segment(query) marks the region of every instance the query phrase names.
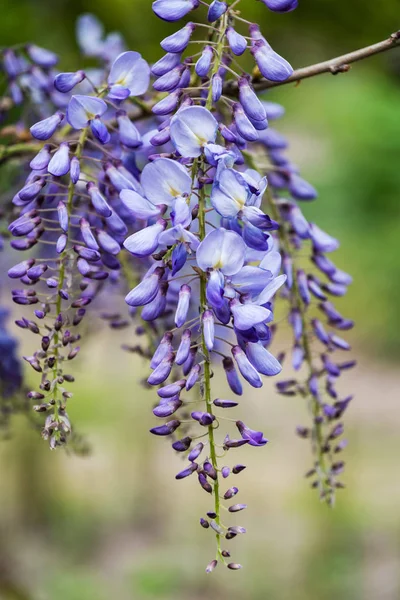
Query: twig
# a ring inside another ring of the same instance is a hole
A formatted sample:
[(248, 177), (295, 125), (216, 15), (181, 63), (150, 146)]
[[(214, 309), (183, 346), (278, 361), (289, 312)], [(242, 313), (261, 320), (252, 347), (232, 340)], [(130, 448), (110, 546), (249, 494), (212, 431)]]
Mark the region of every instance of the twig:
[[(282, 82), (273, 82), (255, 77), (253, 80), (254, 89), (260, 91), (271, 88), (292, 83), (316, 76), (321, 74), (328, 73), (335, 75), (346, 72), (350, 70), (350, 64), (389, 50), (400, 47), (400, 30), (391, 34), (387, 39), (377, 43), (349, 53), (323, 62), (298, 69), (286, 80)], [(237, 82), (229, 81), (224, 85), (224, 95), (236, 95), (238, 88)]]

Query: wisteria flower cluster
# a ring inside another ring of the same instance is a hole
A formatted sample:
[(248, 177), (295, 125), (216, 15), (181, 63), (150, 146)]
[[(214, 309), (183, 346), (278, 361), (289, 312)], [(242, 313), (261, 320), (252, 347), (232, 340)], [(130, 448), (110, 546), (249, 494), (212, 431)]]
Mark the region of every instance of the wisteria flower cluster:
[[(164, 54), (151, 68), (138, 52), (128, 51), (118, 34), (105, 35), (101, 24), (89, 14), (79, 19), (77, 36), (84, 55), (98, 58), (99, 68), (57, 73), (57, 55), (33, 45), (3, 51), (1, 59), (8, 86), (1, 108), (4, 119), (8, 109), (29, 101), (31, 107), (30, 138), (24, 151), (29, 154), (25, 180), (15, 182), (15, 194), (5, 203), (12, 249), (23, 254), (7, 272), (14, 283), (12, 301), (27, 309), (15, 323), (36, 335), (37, 350), (23, 359), (38, 373), (38, 388), (27, 392), (35, 411), (44, 415), (42, 433), (52, 449), (66, 445), (74, 432), (67, 412), (74, 378), (71, 362), (78, 356), (81, 342), (80, 324), (98, 295), (125, 288), (127, 311), (136, 324), (141, 343), (127, 347), (150, 361), (145, 386), (153, 389), (153, 413), (157, 420), (150, 433), (165, 438), (184, 461), (175, 479), (192, 478), (211, 500), (199, 524), (216, 535), (216, 554), (207, 567), (209, 573), (220, 563), (235, 571), (242, 566), (230, 559), (229, 540), (246, 533), (233, 516), (247, 507), (237, 496), (236, 477), (245, 467), (236, 456), (241, 446), (264, 447), (268, 441), (255, 425), (230, 417), (246, 388), (262, 388), (265, 378), (279, 375), (288, 362), (270, 350), (278, 329), (273, 322), (276, 302), (284, 306), (293, 335), (291, 362), (299, 377), (285, 376), (276, 384), (279, 394), (304, 398), (310, 413), (310, 424), (298, 426), (297, 434), (311, 442), (314, 462), (307, 475), (320, 497), (331, 505), (345, 464), (338, 456), (345, 446), (342, 417), (352, 399), (338, 394), (336, 380), (355, 363), (335, 356), (351, 349), (341, 333), (354, 325), (333, 306), (332, 297), (343, 296), (352, 279), (326, 256), (338, 248), (338, 241), (304, 217), (300, 206), (318, 195), (286, 155), (287, 139), (269, 124), (284, 115), (284, 107), (258, 97), (252, 77), (241, 68), (240, 56), (251, 53), (258, 77), (283, 84), (294, 74), (291, 65), (271, 47), (258, 26), (242, 17), (236, 1), (154, 0), (152, 9), (159, 18), (172, 22), (204, 12), (208, 23), (189, 21), (160, 43)], [(298, 0), (262, 0), (268, 9), (282, 14), (296, 9)], [(19, 385), (20, 369), (5, 366), (2, 349), (1, 378), (12, 386)], [(219, 368), (227, 377), (224, 399), (215, 396), (212, 377)], [(130, 319), (111, 310), (102, 316), (117, 330), (128, 325)], [(6, 360), (13, 360), (14, 346), (4, 334)], [(206, 29), (205, 41), (197, 41), (196, 32)], [(304, 268), (304, 255), (309, 255), (309, 265)]]

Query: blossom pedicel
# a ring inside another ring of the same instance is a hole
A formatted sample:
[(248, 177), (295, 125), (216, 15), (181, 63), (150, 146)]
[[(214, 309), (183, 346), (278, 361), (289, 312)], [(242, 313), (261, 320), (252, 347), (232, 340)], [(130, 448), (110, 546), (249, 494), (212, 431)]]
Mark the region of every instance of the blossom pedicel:
[[(3, 52), (3, 66), (17, 105), (21, 88), (29, 95), (39, 117), (29, 128), (38, 148), (26, 177), (12, 200), (14, 217), (9, 225), (14, 250), (30, 252), (9, 269), (9, 277), (18, 281), (12, 292), (13, 301), (34, 311), (34, 317), (19, 319), (17, 325), (37, 335), (38, 349), (24, 360), (40, 375), (39, 389), (28, 392), (36, 411), (45, 414), (43, 435), (53, 449), (68, 443), (72, 429), (68, 414), (70, 363), (77, 355), (82, 342), (78, 327), (97, 295), (109, 287), (124, 289), (130, 313), (137, 323), (137, 333), (148, 340), (130, 349), (150, 360), (146, 386), (155, 388), (153, 413), (159, 421), (150, 433), (166, 438), (184, 462), (175, 479), (190, 479), (211, 497), (211, 506), (199, 524), (216, 538), (216, 555), (205, 570), (210, 573), (220, 563), (235, 571), (241, 565), (228, 561), (230, 540), (246, 532), (230, 518), (247, 507), (237, 496), (237, 475), (246, 468), (235, 457), (242, 445), (262, 448), (268, 444), (264, 434), (229, 415), (245, 390), (262, 388), (265, 378), (279, 375), (283, 356), (276, 357), (270, 347), (278, 329), (273, 324), (276, 300), (286, 305), (293, 336), (292, 364), (299, 377), (286, 374), (277, 384), (278, 394), (303, 397), (310, 409), (311, 424), (298, 426), (297, 433), (311, 442), (315, 463), (307, 474), (322, 499), (332, 504), (344, 463), (336, 458), (344, 447), (342, 417), (352, 397), (342, 399), (336, 389), (337, 379), (355, 363), (334, 358), (334, 353), (351, 350), (342, 333), (354, 324), (337, 311), (329, 297), (343, 295), (352, 279), (325, 256), (337, 249), (339, 242), (303, 216), (300, 203), (314, 199), (317, 193), (285, 155), (288, 140), (268, 124), (282, 116), (285, 109), (256, 95), (251, 76), (237, 72), (237, 57), (249, 51), (262, 75), (272, 82), (285, 82), (293, 72), (289, 63), (272, 48), (257, 26), (238, 16), (237, 5), (213, 0), (205, 11), (198, 0), (155, 0), (153, 12), (167, 22), (203, 16), (211, 24), (206, 42), (195, 41), (196, 29), (205, 25), (190, 21), (160, 43), (165, 53), (151, 68), (138, 52), (126, 51), (122, 38), (104, 35), (102, 25), (89, 14), (81, 18), (76, 31), (83, 53), (99, 58), (99, 70), (54, 74), (55, 55), (34, 46)], [(297, 0), (262, 0), (271, 11), (288, 12), (297, 7)], [(219, 370), (226, 375), (226, 396), (217, 399), (211, 375)], [(126, 327), (129, 320), (113, 312), (104, 316), (114, 328)], [(307, 267), (298, 260), (299, 250), (313, 262)]]

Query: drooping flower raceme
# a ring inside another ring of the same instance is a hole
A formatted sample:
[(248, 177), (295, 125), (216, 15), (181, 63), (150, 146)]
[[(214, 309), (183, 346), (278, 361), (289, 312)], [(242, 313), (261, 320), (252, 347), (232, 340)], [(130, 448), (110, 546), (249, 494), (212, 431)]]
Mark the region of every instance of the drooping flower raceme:
[[(78, 43), (85, 54), (99, 59), (99, 69), (53, 73), (56, 57), (33, 45), (20, 54), (10, 50), (3, 53), (3, 67), (14, 106), (22, 102), (22, 90), (29, 95), (37, 121), (28, 124), (37, 150), (21, 173), (29, 173), (11, 200), (9, 228), (13, 250), (30, 252), (9, 269), (9, 277), (20, 282), (11, 292), (15, 304), (34, 308), (34, 317), (17, 319), (17, 325), (38, 335), (38, 350), (24, 359), (40, 376), (39, 389), (28, 392), (36, 411), (45, 415), (43, 435), (53, 449), (69, 442), (73, 430), (66, 410), (73, 379), (68, 364), (78, 355), (80, 344), (79, 324), (100, 292), (107, 303), (109, 291), (121, 290), (141, 341), (128, 348), (149, 361), (146, 386), (154, 388), (154, 436), (166, 437), (185, 462), (175, 479), (192, 478), (212, 499), (212, 505), (199, 524), (216, 535), (217, 554), (207, 567), (208, 573), (221, 563), (236, 571), (241, 565), (229, 561), (230, 551), (223, 546), (246, 530), (230, 521), (231, 515), (247, 507), (237, 500), (236, 476), (246, 467), (233, 457), (243, 444), (262, 449), (269, 441), (255, 425), (229, 417), (243, 393), (263, 387), (265, 378), (280, 375), (284, 356), (275, 356), (272, 345), (277, 328), (274, 322), (275, 303), (287, 303), (293, 337), (292, 364), (304, 377), (285, 376), (276, 384), (279, 394), (305, 397), (311, 413), (311, 426), (299, 426), (298, 435), (311, 441), (315, 462), (309, 474), (322, 499), (332, 504), (344, 463), (336, 458), (345, 445), (341, 418), (352, 397), (339, 398), (335, 381), (353, 362), (334, 362), (333, 351), (348, 351), (350, 347), (340, 334), (354, 325), (337, 311), (328, 297), (343, 295), (352, 279), (326, 256), (338, 247), (337, 240), (304, 217), (298, 202), (313, 200), (317, 193), (284, 154), (289, 142), (269, 124), (283, 115), (283, 108), (256, 95), (251, 75), (236, 75), (233, 63), (248, 50), (262, 76), (278, 84), (289, 79), (293, 71), (289, 63), (273, 49), (256, 24), (247, 24), (231, 3), (214, 0), (204, 12), (200, 0), (155, 0), (152, 8), (158, 17), (171, 22), (200, 13), (212, 25), (199, 53), (189, 51), (199, 24), (190, 21), (160, 42), (165, 54), (150, 68), (138, 52), (127, 51), (119, 34), (104, 35), (103, 27), (92, 15), (83, 15), (77, 26)], [(116, 330), (129, 326), (131, 319), (110, 309), (102, 315)], [(270, 10), (284, 13), (296, 8), (297, 0), (262, 0)], [(226, 395), (216, 398), (212, 375), (220, 369), (226, 377)], [(300, 248), (303, 256), (308, 250), (314, 269), (307, 269), (296, 257)], [(323, 346), (318, 355), (311, 347), (315, 340)], [(313, 312), (316, 298), (319, 313)]]

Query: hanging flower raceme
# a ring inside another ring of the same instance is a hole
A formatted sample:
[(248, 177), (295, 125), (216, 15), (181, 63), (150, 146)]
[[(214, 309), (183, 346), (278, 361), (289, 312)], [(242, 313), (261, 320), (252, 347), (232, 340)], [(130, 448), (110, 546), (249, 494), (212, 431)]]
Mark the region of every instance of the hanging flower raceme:
[[(199, 524), (216, 536), (216, 555), (206, 568), (209, 573), (220, 563), (235, 571), (241, 565), (230, 561), (229, 541), (247, 530), (231, 521), (232, 515), (248, 507), (238, 498), (237, 476), (246, 468), (236, 457), (243, 445), (262, 449), (269, 440), (251, 424), (230, 416), (244, 394), (263, 387), (265, 378), (280, 375), (284, 356), (275, 356), (272, 346), (277, 329), (274, 319), (275, 303), (286, 303), (293, 337), (292, 365), (300, 377), (286, 374), (277, 384), (279, 394), (306, 398), (311, 414), (311, 425), (298, 426), (298, 435), (311, 441), (315, 459), (309, 474), (321, 497), (332, 504), (344, 463), (336, 457), (344, 447), (342, 417), (352, 398), (338, 396), (337, 379), (354, 361), (337, 361), (333, 352), (351, 350), (341, 333), (354, 325), (333, 306), (330, 296), (342, 297), (352, 279), (326, 256), (338, 248), (338, 241), (303, 215), (300, 203), (316, 199), (317, 193), (285, 155), (289, 142), (269, 124), (285, 113), (281, 105), (260, 99), (253, 86), (260, 76), (278, 84), (289, 79), (293, 71), (289, 63), (273, 49), (256, 24), (248, 23), (231, 3), (214, 0), (203, 15), (211, 25), (205, 42), (197, 42), (194, 31), (203, 24), (190, 21), (160, 42), (165, 54), (150, 68), (138, 52), (127, 51), (119, 34), (104, 35), (103, 27), (92, 15), (85, 15), (78, 21), (77, 38), (84, 54), (99, 59), (99, 70), (52, 73), (56, 56), (32, 45), (20, 52), (3, 51), (2, 64), (15, 105), (20, 103), (27, 64), (29, 85), (40, 79), (36, 123), (28, 123), (37, 151), (21, 171), (24, 176), (11, 201), (9, 229), (12, 249), (28, 252), (9, 269), (9, 277), (19, 282), (12, 291), (13, 302), (35, 312), (17, 320), (17, 325), (37, 335), (38, 349), (24, 360), (40, 375), (39, 387), (28, 394), (37, 412), (45, 413), (43, 435), (53, 448), (66, 444), (72, 430), (68, 415), (69, 385), (75, 380), (68, 366), (80, 350), (79, 324), (97, 296), (123, 289), (128, 310), (143, 341), (128, 348), (150, 362), (144, 386), (153, 389), (153, 413), (157, 421), (150, 433), (166, 439), (185, 462), (175, 476), (180, 481), (189, 478), (209, 495), (211, 505)], [(154, 0), (154, 14), (171, 23), (202, 12), (200, 0)], [(262, 0), (270, 10), (285, 13), (297, 8), (297, 0)], [(247, 52), (254, 58), (256, 77), (238, 71), (237, 59)], [(128, 325), (131, 320), (110, 310), (102, 316), (117, 330)], [(226, 395), (217, 398), (212, 376), (220, 370), (226, 378)], [(308, 253), (312, 264), (305, 266), (297, 256)], [(199, 52), (192, 52), (192, 44), (200, 44)]]

